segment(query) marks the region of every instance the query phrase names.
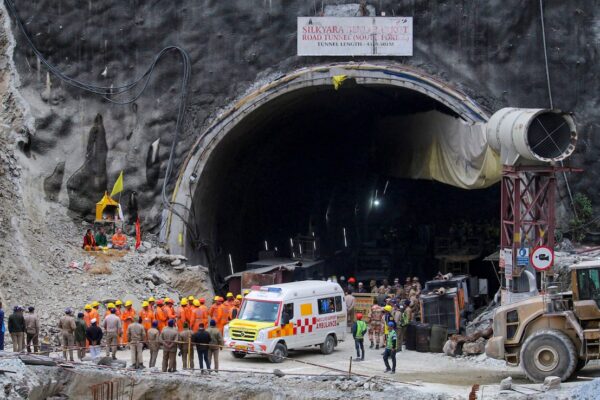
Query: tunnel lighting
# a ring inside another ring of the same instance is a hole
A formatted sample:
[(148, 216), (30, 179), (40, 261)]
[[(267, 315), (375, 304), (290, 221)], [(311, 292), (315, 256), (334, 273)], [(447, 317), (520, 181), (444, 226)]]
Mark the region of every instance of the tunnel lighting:
[(198, 176), (194, 173), (190, 175), (189, 179), (191, 184), (194, 184), (197, 180)]
[(299, 242), (299, 253), (301, 257), (302, 255), (302, 246)]
[(384, 188), (383, 195), (385, 195), (388, 188), (389, 182), (389, 180), (387, 180)]
[(232, 258), (231, 252), (230, 254), (229, 252), (228, 257), (230, 266), (232, 275), (235, 273), (234, 270)]
[(267, 240), (265, 240), (264, 243), (265, 247), (265, 251), (268, 251), (269, 249)]
[(344, 247), (346, 247), (347, 249), (348, 245), (346, 232), (346, 228), (344, 226), (343, 231), (344, 243)]
[(380, 200), (378, 199), (374, 199), (373, 204), (373, 205), (377, 207), (378, 206), (380, 205)]

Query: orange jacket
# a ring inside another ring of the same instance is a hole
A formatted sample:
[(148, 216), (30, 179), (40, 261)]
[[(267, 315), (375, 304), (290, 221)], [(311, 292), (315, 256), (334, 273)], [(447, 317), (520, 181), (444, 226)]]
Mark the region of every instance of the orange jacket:
[(165, 305), (165, 309), (164, 309), (167, 314), (168, 319), (172, 319), (175, 320), (176, 318), (176, 314), (173, 306), (171, 305)]
[(84, 311), (84, 321), (87, 327), (91, 326), (91, 322), (92, 316), (93, 315), (91, 311)]
[(205, 305), (201, 305), (194, 310), (192, 318), (192, 325), (193, 323), (192, 331), (197, 332), (201, 323), (203, 324), (206, 329), (208, 326), (208, 309)]
[(214, 320), (215, 318), (217, 328), (223, 333), (223, 329), (224, 327), (228, 322), (229, 314), (226, 312), (227, 310), (225, 306), (224, 308), (222, 304), (221, 306), (217, 307), (216, 314)]
[(234, 303), (231, 301), (225, 301), (222, 305), (223, 311), (227, 317), (228, 319), (231, 312), (231, 310), (234, 306)]
[(188, 315), (188, 310), (189, 306), (179, 306), (176, 311), (177, 325), (178, 331), (182, 332), (183, 328), (183, 324), (188, 321), (188, 327), (190, 324), (190, 322), (187, 317)]
[(122, 330), (123, 328), (122, 343), (127, 345), (128, 341), (127, 331), (130, 324), (131, 323), (129, 320), (130, 317), (132, 322), (135, 318), (136, 314), (135, 310), (131, 307), (130, 308), (126, 308), (122, 312), (120, 317), (123, 322), (123, 325)]
[(117, 233), (112, 236), (112, 240), (111, 240), (113, 245), (122, 247), (126, 245), (127, 243), (127, 237), (123, 234), (117, 234)]
[(216, 315), (217, 311), (220, 307), (221, 306), (217, 303), (213, 303), (210, 308), (209, 311), (209, 315), (210, 319), (217, 321), (217, 319)]
[(99, 318), (99, 313), (97, 309), (93, 308), (92, 309), (89, 314), (90, 314), (90, 324), (92, 319), (96, 319), (97, 323), (100, 324), (101, 322)]
[(162, 332), (162, 330), (166, 325), (167, 327), (167, 322), (168, 318), (167, 313), (164, 309), (164, 305), (163, 307), (158, 307), (156, 308), (155, 317), (158, 322), (158, 330)]
[(147, 331), (150, 329), (155, 318), (154, 313), (150, 308), (146, 308), (148, 309), (142, 309), (139, 314), (139, 315), (142, 319), (142, 326), (143, 324), (145, 330)]

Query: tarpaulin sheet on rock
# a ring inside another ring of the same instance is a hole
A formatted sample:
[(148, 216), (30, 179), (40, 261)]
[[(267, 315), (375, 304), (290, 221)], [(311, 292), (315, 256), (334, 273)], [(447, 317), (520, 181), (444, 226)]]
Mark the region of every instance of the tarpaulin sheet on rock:
[(501, 176), (501, 166), (498, 154), (489, 147), (485, 135), (485, 128), (483, 124), (470, 124), (459, 118), (435, 111), (426, 112), (386, 118), (380, 121), (377, 128), (375, 143), (377, 149), (376, 162), (381, 172), (395, 177), (417, 179), (431, 179), (457, 187), (467, 189), (485, 188), (499, 181)]

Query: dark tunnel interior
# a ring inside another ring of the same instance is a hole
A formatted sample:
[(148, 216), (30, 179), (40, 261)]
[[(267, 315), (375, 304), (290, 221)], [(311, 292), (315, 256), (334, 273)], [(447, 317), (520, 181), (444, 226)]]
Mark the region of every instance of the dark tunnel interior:
[(412, 276), (428, 280), (442, 267), (440, 252), (478, 254), (470, 263), (471, 274), (489, 278), (491, 289), (498, 284), (489, 262), (483, 262), (482, 258), (496, 250), (498, 241), (499, 186), (495, 185), (486, 189), (466, 190), (429, 180), (413, 179), (389, 165), (405, 165), (413, 155), (409, 144), (402, 152), (403, 156), (391, 159), (379, 131), (380, 121), (393, 118), (398, 135), (403, 135), (405, 144), (420, 133), (403, 129), (402, 118), (422, 114), (424, 130), (431, 113), (440, 113), (446, 118), (459, 118), (448, 107), (418, 92), (395, 87), (347, 85), (336, 92), (331, 86), (300, 89), (270, 101), (242, 119), (216, 147), (206, 164), (193, 199), (193, 223), (201, 239), (209, 245), (192, 255), (199, 263), (212, 263), (221, 279), (231, 273), (230, 254), (234, 272), (244, 270), (247, 264), (262, 257), (300, 258), (298, 246), (293, 251), (289, 239), (301, 236), (314, 237), (319, 257), (326, 261), (321, 273), (351, 276), (364, 280)]

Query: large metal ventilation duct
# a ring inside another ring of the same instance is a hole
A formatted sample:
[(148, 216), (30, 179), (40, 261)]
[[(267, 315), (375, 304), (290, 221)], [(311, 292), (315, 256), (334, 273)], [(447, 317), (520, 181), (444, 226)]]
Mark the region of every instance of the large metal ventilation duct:
[(502, 162), (506, 165), (546, 163), (559, 161), (565, 159), (573, 153), (577, 139), (576, 127), (573, 119), (570, 115), (556, 110), (540, 109), (504, 108), (492, 115), (486, 125), (486, 133), (488, 142), (492, 148), (500, 153)]

